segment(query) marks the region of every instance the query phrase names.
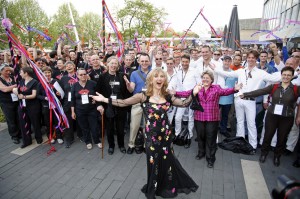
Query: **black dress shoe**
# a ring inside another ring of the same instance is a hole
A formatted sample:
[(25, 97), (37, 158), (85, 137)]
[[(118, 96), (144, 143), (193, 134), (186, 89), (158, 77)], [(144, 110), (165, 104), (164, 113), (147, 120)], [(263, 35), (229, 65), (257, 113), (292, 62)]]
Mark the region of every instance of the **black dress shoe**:
[(108, 154), (111, 155), (114, 153), (114, 148), (109, 148), (108, 150)]
[(19, 144), (20, 142), (19, 138), (17, 137), (13, 137), (12, 139), (14, 144)]
[(205, 158), (205, 154), (200, 155), (199, 153), (195, 158), (195, 159), (199, 160), (203, 158), (204, 156)]
[(144, 149), (143, 147), (141, 148), (135, 148), (135, 152), (138, 154), (139, 154), (143, 153)]
[(126, 149), (124, 147), (120, 147), (120, 152), (125, 154), (126, 153)]
[(33, 143), (28, 143), (30, 144), (23, 144), (19, 147), (21, 148), (24, 148), (32, 144)]
[(134, 150), (134, 148), (129, 147), (127, 150), (127, 154), (132, 154)]
[(191, 139), (187, 139), (187, 142), (184, 146), (184, 148), (190, 148), (191, 143)]
[(260, 163), (264, 163), (266, 161), (266, 157), (268, 156), (265, 155), (261, 155), (259, 159)]
[(299, 159), (297, 160), (293, 163), (293, 165), (294, 167), (299, 168), (300, 168), (300, 159)]
[(285, 149), (284, 154), (286, 156), (288, 156), (292, 154), (293, 152), (287, 149)]
[(208, 162), (207, 167), (209, 168), (213, 168), (214, 163), (210, 162)]
[(42, 144), (43, 140), (44, 139), (39, 139), (41, 140), (36, 140), (37, 142), (37, 144)]
[(273, 160), (274, 166), (278, 167), (280, 164), (280, 158), (278, 157), (274, 157), (274, 162)]

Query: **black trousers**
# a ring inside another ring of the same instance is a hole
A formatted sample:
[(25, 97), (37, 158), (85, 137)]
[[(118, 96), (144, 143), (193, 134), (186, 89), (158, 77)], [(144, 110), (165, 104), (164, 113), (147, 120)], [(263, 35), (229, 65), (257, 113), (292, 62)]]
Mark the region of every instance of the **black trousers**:
[[(115, 147), (114, 138), (114, 128), (116, 127), (117, 140), (119, 148), (120, 147), (124, 147), (124, 130), (125, 126), (124, 126), (126, 118), (126, 110), (118, 109), (117, 108), (117, 113), (114, 118), (109, 118), (105, 117), (105, 125), (104, 125), (106, 130), (108, 142), (109, 144), (109, 148), (113, 148)], [(115, 123), (115, 127), (114, 125)]]
[(271, 142), (274, 135), (277, 129), (277, 142), (274, 153), (276, 157), (280, 157), (283, 153), (286, 146), (287, 138), (290, 131), (293, 125), (294, 119), (294, 117), (286, 117), (278, 115), (277, 115), (267, 112), (265, 120), (265, 132), (264, 139), (262, 144), (261, 153), (263, 155), (267, 155), (270, 149)]
[(65, 114), (68, 120), (69, 126), (69, 128), (64, 129), (64, 141), (68, 142), (69, 143), (73, 142), (74, 140), (74, 125), (73, 120), (71, 114), (71, 109), (66, 110), (65, 108), (64, 110)]
[(195, 120), (194, 124), (197, 132), (198, 142), (198, 154), (201, 155), (206, 155), (206, 161), (214, 163), (216, 159), (215, 155), (217, 148), (217, 144), (216, 142), (217, 138), (217, 134), (219, 125), (219, 121), (203, 121), (205, 122)]
[(80, 127), (82, 131), (84, 140), (86, 144), (88, 144), (92, 143), (92, 139), (93, 139), (94, 143), (96, 144), (100, 143), (100, 139), (99, 134), (100, 129), (98, 124), (99, 124), (97, 120), (98, 118), (97, 110), (96, 109), (90, 110), (84, 110), (76, 109), (76, 118)]
[(18, 109), (19, 103), (17, 102), (11, 102), (9, 103), (0, 103), (0, 105), (6, 120), (8, 128), (8, 131), (11, 137), (17, 137), (15, 138), (21, 137), (21, 132), (19, 126)]
[[(42, 107), (42, 113), (43, 117), (46, 127), (46, 133), (49, 138), (50, 130), (50, 112), (49, 107)], [(60, 130), (59, 129), (55, 129), (55, 128), (57, 126), (58, 122), (58, 121), (53, 111), (52, 109), (52, 134), (54, 131), (55, 130), (56, 134), (56, 138), (58, 139), (62, 139), (62, 134)]]
[(18, 107), (18, 112), (21, 130), (22, 136), (23, 144), (27, 145), (32, 143), (31, 136), (32, 131), (31, 130), (31, 124), (35, 135), (35, 139), (38, 141), (42, 141), (41, 124), (41, 108), (39, 103), (35, 103), (37, 104), (29, 104), (28, 103), (26, 107)]

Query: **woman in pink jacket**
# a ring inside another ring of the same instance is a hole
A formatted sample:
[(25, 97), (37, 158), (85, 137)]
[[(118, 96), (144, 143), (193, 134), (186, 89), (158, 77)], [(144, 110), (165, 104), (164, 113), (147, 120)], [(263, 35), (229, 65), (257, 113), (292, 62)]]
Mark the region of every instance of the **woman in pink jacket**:
[(214, 74), (210, 71), (205, 71), (201, 76), (202, 80), (202, 84), (198, 84), (194, 90), (178, 92), (176, 92), (176, 97), (188, 97), (193, 91), (193, 95), (198, 97), (199, 103), (203, 106), (204, 112), (196, 110), (194, 112), (195, 127), (196, 129), (198, 139), (198, 153), (196, 159), (200, 160), (205, 156), (208, 163), (207, 166), (208, 168), (212, 168), (214, 164), (215, 160), (215, 155), (217, 148), (216, 141), (220, 118), (219, 107), (219, 100), (220, 96), (224, 96), (232, 94), (237, 91), (241, 89), (242, 85), (237, 83), (234, 88), (223, 89), (218, 85), (212, 85), (212, 82), (214, 82)]

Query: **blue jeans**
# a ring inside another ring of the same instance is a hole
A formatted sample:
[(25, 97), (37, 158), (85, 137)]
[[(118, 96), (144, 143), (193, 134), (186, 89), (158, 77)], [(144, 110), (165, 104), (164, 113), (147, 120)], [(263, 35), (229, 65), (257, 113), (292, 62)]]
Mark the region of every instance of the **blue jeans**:
[(226, 105), (222, 105), (220, 104), (219, 106), (221, 110), (221, 116), (220, 127), (220, 131), (221, 133), (226, 132), (227, 132), (227, 128), (228, 116), (229, 113), (231, 108), (231, 104)]

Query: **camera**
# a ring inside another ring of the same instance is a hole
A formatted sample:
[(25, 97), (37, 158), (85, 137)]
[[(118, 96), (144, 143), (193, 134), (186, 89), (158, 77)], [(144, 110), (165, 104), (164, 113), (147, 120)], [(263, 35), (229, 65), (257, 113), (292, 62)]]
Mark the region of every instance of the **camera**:
[(282, 175), (278, 177), (277, 182), (278, 187), (272, 190), (272, 198), (275, 199), (300, 199), (300, 183), (284, 175)]

